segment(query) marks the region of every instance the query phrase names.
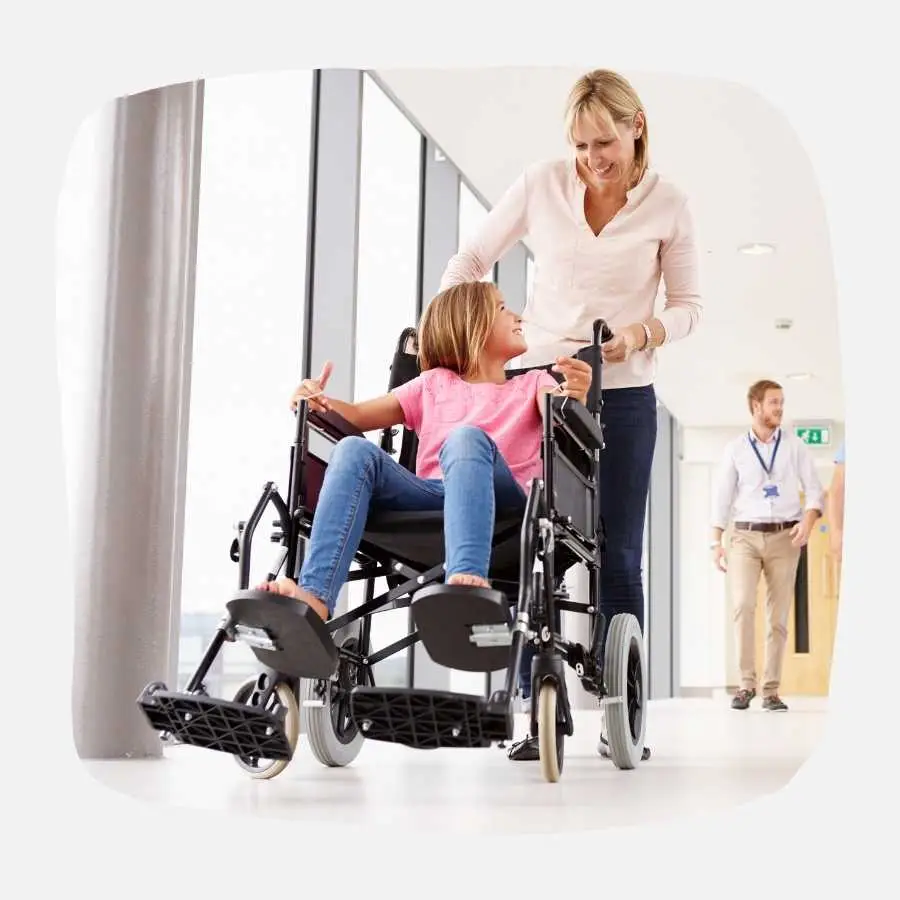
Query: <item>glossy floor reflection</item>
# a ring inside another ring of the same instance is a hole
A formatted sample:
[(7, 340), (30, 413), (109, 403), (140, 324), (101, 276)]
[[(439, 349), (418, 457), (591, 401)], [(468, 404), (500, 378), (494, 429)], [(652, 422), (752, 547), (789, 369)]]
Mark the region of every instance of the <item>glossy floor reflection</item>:
[[(314, 825), (317, 829), (337, 822), (367, 827), (387, 825), (400, 830), (550, 832), (659, 822), (721, 810), (770, 794), (787, 784), (823, 736), (828, 704), (821, 698), (787, 698), (789, 713), (762, 712), (757, 700), (748, 712), (731, 711), (725, 696), (710, 699), (684, 699), (652, 702), (647, 735), (654, 757), (634, 771), (620, 771), (596, 754), (599, 712), (576, 710), (575, 736), (567, 740), (562, 780), (555, 785), (542, 781), (538, 763), (510, 762), (502, 749), (420, 751), (373, 741), (366, 743), (352, 767), (327, 770), (313, 758), (303, 739), (290, 767), (270, 781), (252, 781), (227, 755), (189, 747), (169, 748), (161, 761), (86, 761), (87, 770), (106, 786), (142, 799), (174, 805), (235, 812)], [(524, 734), (524, 718), (519, 718), (516, 735)]]

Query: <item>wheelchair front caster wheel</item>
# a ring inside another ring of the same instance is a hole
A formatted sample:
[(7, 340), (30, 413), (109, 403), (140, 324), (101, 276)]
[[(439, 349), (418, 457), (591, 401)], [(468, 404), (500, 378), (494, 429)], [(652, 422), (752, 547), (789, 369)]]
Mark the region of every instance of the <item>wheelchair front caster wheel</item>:
[(558, 720), (558, 696), (556, 684), (548, 680), (542, 684), (540, 689), (537, 714), (539, 755), (542, 776), (546, 781), (554, 783), (559, 781), (563, 768), (564, 746), (565, 737)]
[[(285, 710), (284, 727), (285, 734), (292, 753), (296, 750), (299, 738), (300, 712), (296, 697), (289, 685), (284, 682), (278, 682), (270, 698), (265, 712), (274, 713), (283, 708)], [(255, 779), (270, 779), (278, 775), (286, 768), (290, 761), (286, 759), (266, 760), (235, 755), (234, 758), (239, 766)], [(234, 703), (248, 704), (257, 688), (257, 679), (253, 678), (241, 685), (234, 697)]]

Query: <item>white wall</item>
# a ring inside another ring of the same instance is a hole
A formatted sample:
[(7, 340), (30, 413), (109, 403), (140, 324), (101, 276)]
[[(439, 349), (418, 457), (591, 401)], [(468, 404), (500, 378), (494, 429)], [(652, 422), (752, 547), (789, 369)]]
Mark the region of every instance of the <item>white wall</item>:
[[(682, 690), (719, 689), (729, 686), (728, 668), (732, 653), (731, 616), (726, 594), (725, 576), (714, 569), (710, 561), (710, 509), (713, 473), (728, 442), (743, 431), (738, 428), (685, 428), (682, 433), (680, 469), (681, 485), (681, 500), (677, 519), (681, 537), (680, 583), (680, 686)], [(827, 489), (831, 479), (834, 455), (844, 436), (843, 423), (835, 423), (831, 446), (824, 448), (810, 448), (823, 486)], [(790, 422), (785, 422), (786, 429), (792, 427)]]

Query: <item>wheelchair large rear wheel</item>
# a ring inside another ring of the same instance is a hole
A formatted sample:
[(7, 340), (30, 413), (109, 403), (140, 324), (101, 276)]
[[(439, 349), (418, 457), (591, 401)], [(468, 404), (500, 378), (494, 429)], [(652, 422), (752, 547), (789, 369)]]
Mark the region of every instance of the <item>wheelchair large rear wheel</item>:
[[(296, 749), (299, 738), (300, 711), (295, 694), (287, 683), (279, 681), (270, 697), (265, 711), (272, 713), (281, 708), (285, 709), (284, 729), (292, 754)], [(270, 779), (281, 773), (291, 760), (266, 760), (245, 758), (235, 754), (234, 758), (239, 766), (255, 779)], [(242, 683), (234, 697), (234, 702), (247, 704), (258, 687), (259, 678), (254, 678)]]
[[(302, 682), (301, 692), (302, 712), (305, 728), (313, 754), (318, 761), (327, 767), (343, 767), (353, 762), (361, 750), (364, 738), (354, 723), (350, 711), (350, 693), (354, 687), (363, 683), (362, 674), (355, 663), (341, 656), (339, 660), (337, 674), (330, 679), (309, 679)], [(340, 646), (344, 649), (358, 653), (359, 641), (355, 635), (344, 639)]]
[(559, 697), (556, 684), (549, 680), (541, 684), (539, 695), (537, 716), (538, 732), (538, 744), (541, 772), (544, 779), (552, 783), (559, 781), (563, 768), (565, 736), (560, 725), (558, 710)]
[(610, 757), (618, 769), (634, 769), (642, 759), (646, 725), (646, 697), (648, 684), (647, 669), (643, 640), (637, 618), (630, 614), (619, 614), (613, 617), (606, 638), (604, 670), (604, 680), (607, 691), (605, 705), (605, 721)]

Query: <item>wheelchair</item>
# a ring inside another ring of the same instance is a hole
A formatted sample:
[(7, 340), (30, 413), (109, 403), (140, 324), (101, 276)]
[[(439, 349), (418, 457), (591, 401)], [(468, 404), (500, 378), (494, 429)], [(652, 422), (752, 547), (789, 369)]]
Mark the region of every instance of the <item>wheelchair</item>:
[[(603, 446), (600, 344), (612, 334), (600, 318), (593, 325), (593, 341), (577, 354), (592, 365), (593, 379), (587, 405), (547, 393), (542, 444), (543, 478), (533, 481), (524, 513), (497, 511), (491, 553), (490, 589), (443, 584), (444, 542), (442, 512), (371, 511), (348, 580), (366, 583), (362, 604), (325, 622), (297, 600), (249, 588), (251, 540), (270, 504), (278, 512), (272, 539), (281, 546), (268, 578), (299, 575), (327, 463), (309, 449), (311, 431), (333, 443), (360, 432), (334, 412), (314, 413), (302, 400), (297, 411), (286, 501), (272, 481), (267, 483), (247, 522), (239, 522), (230, 557), (238, 564), (238, 587), (185, 690), (171, 692), (163, 681), (150, 683), (136, 700), (148, 722), (166, 743), (191, 745), (228, 753), (254, 778), (269, 779), (286, 769), (298, 747), (301, 724), (315, 758), (326, 767), (346, 766), (355, 760), (367, 739), (420, 748), (485, 748), (512, 740), (521, 656), (528, 641), (533, 644), (530, 734), (537, 738), (542, 778), (556, 783), (563, 770), (565, 738), (575, 732), (565, 675), (566, 664), (604, 709), (609, 755), (617, 769), (634, 769), (641, 760), (646, 726), (647, 667), (640, 628), (635, 616), (620, 614), (607, 623), (600, 609), (600, 572), (605, 537), (599, 509), (599, 475)], [(377, 685), (372, 674), (375, 664), (421, 641), (436, 665), (485, 675), (507, 669), (503, 688), (482, 695)], [(226, 641), (242, 641), (250, 647), (262, 669), (229, 699), (210, 697), (203, 681)], [(370, 645), (372, 617), (384, 611), (408, 608), (414, 631), (378, 651)], [(389, 390), (419, 375), (415, 329), (406, 328), (399, 339), (390, 369)], [(589, 573), (588, 602), (571, 601), (561, 576), (575, 563), (584, 563)], [(561, 635), (560, 612), (585, 613), (591, 622), (586, 647)], [(398, 462), (415, 472), (417, 436), (403, 427)], [(399, 429), (384, 429), (380, 446), (392, 454)], [(383, 577), (388, 590), (375, 597), (375, 583)], [(527, 370), (508, 370), (509, 378)]]

